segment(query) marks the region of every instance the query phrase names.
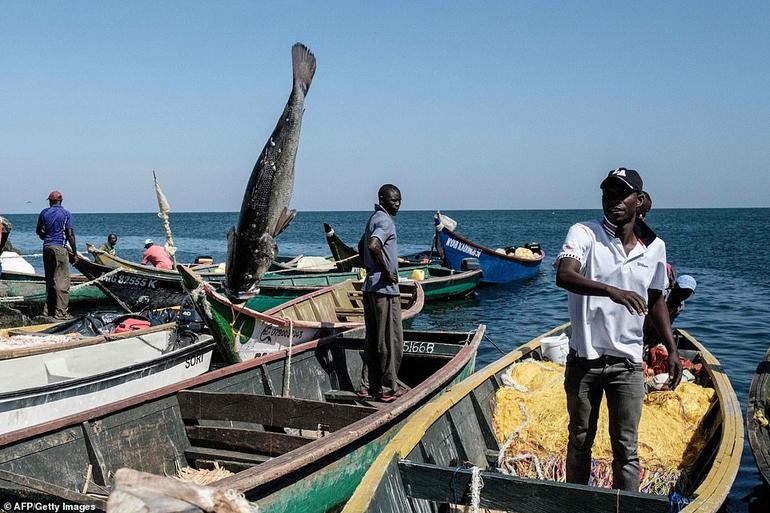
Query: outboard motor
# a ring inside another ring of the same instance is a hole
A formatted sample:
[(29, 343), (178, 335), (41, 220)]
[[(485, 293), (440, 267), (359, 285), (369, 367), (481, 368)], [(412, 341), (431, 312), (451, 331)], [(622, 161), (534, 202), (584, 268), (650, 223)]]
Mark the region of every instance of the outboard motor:
[(530, 249), (533, 253), (542, 254), (542, 249), (540, 244), (536, 242), (525, 243), (524, 247)]
[(480, 264), (478, 258), (470, 257), (461, 260), (460, 267), (461, 271), (465, 271), (476, 270), (480, 269)]

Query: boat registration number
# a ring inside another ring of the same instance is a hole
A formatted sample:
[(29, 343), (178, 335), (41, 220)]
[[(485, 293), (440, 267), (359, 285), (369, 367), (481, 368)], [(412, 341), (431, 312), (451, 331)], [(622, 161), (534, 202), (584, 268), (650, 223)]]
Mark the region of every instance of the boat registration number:
[(190, 356), (185, 359), (185, 368), (189, 368), (194, 366), (204, 361), (204, 355), (202, 354), (197, 354), (199, 355)]
[(409, 341), (405, 341), (403, 345), (403, 353), (416, 353), (429, 354), (434, 353), (435, 343)]

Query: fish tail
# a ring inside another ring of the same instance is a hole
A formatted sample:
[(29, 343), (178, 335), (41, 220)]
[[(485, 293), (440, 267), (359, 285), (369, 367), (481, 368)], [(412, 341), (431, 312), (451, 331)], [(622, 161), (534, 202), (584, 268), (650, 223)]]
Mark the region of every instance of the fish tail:
[(300, 43), (295, 43), (292, 48), (293, 79), (295, 85), (299, 85), (303, 92), (303, 94), (307, 94), (316, 69), (316, 60), (314, 55), (307, 47)]

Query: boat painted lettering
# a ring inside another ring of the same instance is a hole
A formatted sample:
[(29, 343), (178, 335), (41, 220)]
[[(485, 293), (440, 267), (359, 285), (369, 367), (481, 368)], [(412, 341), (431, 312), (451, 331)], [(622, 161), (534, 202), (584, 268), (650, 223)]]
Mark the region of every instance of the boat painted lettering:
[(410, 341), (405, 341), (403, 345), (403, 352), (408, 353), (416, 353), (429, 354), (433, 353), (435, 347), (435, 343), (418, 342)]
[(205, 357), (201, 354), (197, 354), (199, 355), (188, 356), (185, 360), (185, 368), (189, 368), (203, 362), (204, 358)]
[(449, 239), (447, 242), (447, 246), (475, 257), (479, 257), (481, 255), (481, 251), (466, 244), (461, 242), (454, 239)]
[[(289, 339), (291, 334), (289, 327), (281, 327), (266, 325), (259, 334), (259, 342), (265, 342), (272, 343), (273, 337)], [(293, 337), (296, 341), (302, 339), (303, 331), (301, 330), (294, 329), (293, 333)]]

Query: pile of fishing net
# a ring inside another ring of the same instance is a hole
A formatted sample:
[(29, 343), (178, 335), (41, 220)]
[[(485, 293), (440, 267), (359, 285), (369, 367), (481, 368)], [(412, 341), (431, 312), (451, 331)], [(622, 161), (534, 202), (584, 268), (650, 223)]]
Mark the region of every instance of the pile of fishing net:
[[(494, 417), (494, 428), (501, 447), (499, 463), (501, 471), (527, 478), (565, 481), (565, 469), (568, 417), (565, 392), (563, 387), (565, 367), (556, 363), (527, 360), (514, 364), (503, 376), (504, 386), (497, 390)], [(681, 477), (685, 479), (705, 443), (701, 422), (715, 397), (715, 391), (690, 382), (682, 382), (675, 391), (651, 392), (646, 395), (639, 429), (639, 451), (641, 467), (640, 492), (668, 495)], [(602, 402), (597, 432), (592, 451), (592, 486), (612, 487), (612, 454), (608, 431), (608, 415), (605, 397)]]

